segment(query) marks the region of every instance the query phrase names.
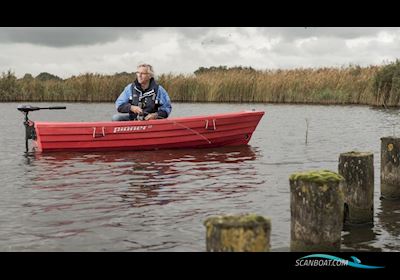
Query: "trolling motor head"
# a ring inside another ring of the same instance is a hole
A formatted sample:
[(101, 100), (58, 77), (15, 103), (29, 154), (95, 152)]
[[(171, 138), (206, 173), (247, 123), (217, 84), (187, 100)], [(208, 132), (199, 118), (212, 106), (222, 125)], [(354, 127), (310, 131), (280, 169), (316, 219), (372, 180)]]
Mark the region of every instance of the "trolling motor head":
[(17, 110), (27, 113), (27, 112), (40, 110), (43, 109), (47, 109), (51, 110), (56, 109), (66, 109), (66, 106), (61, 106), (43, 107), (37, 107), (29, 105), (21, 105), (17, 107)]
[(32, 111), (40, 110), (40, 108), (39, 107), (35, 107), (28, 105), (20, 105), (17, 107), (17, 111), (18, 110), (22, 112), (26, 112), (24, 113)]
[(24, 124), (26, 133), (25, 134), (25, 140), (26, 152), (28, 152), (28, 140), (31, 139), (35, 140), (36, 138), (36, 132), (34, 126), (34, 122), (30, 121), (28, 117), (29, 112), (34, 111), (45, 109), (53, 110), (56, 109), (66, 109), (66, 106), (62, 106), (42, 107), (37, 107), (29, 105), (18, 105), (17, 110), (21, 112), (25, 115), (25, 119)]

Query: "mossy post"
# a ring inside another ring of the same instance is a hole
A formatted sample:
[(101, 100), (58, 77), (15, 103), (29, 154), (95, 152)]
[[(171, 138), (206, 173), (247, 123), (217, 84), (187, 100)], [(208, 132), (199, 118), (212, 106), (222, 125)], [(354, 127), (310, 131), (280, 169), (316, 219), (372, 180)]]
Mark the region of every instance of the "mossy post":
[(374, 176), (373, 153), (365, 152), (353, 152), (344, 153), (340, 154), (338, 169), (340, 175), (344, 177), (345, 183), (343, 188), (344, 198), (344, 223), (349, 225), (354, 224), (362, 224), (373, 223), (373, 214), (374, 204), (373, 200), (374, 192)]
[(312, 171), (292, 174), (289, 179), (290, 183), (291, 199), (291, 242), (290, 247), (291, 251), (339, 251), (341, 243), (341, 233), (343, 225), (343, 216), (344, 200), (342, 188), (343, 188), (344, 178), (337, 173), (327, 170)]
[(243, 215), (233, 215), (210, 217), (203, 223), (206, 227), (206, 248), (208, 252), (266, 252), (270, 250), (270, 241), (271, 223), (269, 219), (253, 214), (245, 214)]
[(392, 137), (382, 137), (381, 140), (381, 197), (388, 199), (400, 199), (400, 138)]

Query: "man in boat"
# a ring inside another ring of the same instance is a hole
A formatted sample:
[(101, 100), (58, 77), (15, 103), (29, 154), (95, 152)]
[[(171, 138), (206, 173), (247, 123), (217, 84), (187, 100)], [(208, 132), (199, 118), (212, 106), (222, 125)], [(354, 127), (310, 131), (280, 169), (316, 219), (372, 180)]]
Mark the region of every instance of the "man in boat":
[(136, 79), (133, 83), (127, 85), (116, 101), (115, 104), (118, 112), (123, 114), (116, 114), (112, 117), (112, 121), (146, 120), (159, 119), (164, 119), (168, 117), (171, 112), (172, 108), (169, 96), (166, 90), (162, 86), (157, 84), (154, 78), (154, 74), (153, 67), (148, 64), (141, 64), (137, 66)]

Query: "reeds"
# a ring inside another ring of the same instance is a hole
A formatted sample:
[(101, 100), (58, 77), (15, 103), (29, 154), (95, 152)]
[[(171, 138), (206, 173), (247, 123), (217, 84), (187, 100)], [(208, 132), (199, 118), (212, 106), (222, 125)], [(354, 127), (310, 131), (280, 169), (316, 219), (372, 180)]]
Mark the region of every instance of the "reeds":
[(396, 59), (396, 61), (385, 66), (380, 69), (375, 76), (373, 80), (374, 91), (376, 100), (376, 103), (383, 105), (384, 107), (395, 106), (400, 106), (400, 61)]
[[(195, 74), (183, 75), (163, 74), (156, 79), (168, 92), (173, 102), (246, 102), (281, 103), (335, 104), (400, 105), (400, 72), (396, 66), (372, 66), (366, 67), (352, 66), (337, 68), (301, 68), (289, 70), (273, 70), (257, 71), (253, 69), (239, 68), (229, 69), (217, 68), (207, 72), (205, 68)], [(86, 73), (66, 79), (38, 79), (28, 75), (18, 80), (12, 72), (2, 73), (0, 80), (0, 102), (20, 101), (51, 102), (114, 102), (126, 85), (132, 82), (135, 77), (134, 73), (124, 73), (112, 75), (105, 75)]]
[(177, 76), (167, 75), (160, 77), (159, 81), (164, 84), (173, 100), (192, 102), (200, 101), (205, 102), (259, 102), (282, 103), (303, 103), (326, 104), (366, 104), (375, 105), (376, 101), (374, 94), (373, 79), (380, 67), (374, 66), (363, 68), (350, 66), (345, 68), (332, 68), (281, 70), (253, 71), (242, 71), (238, 70), (228, 71), (212, 71), (194, 75), (181, 75)]

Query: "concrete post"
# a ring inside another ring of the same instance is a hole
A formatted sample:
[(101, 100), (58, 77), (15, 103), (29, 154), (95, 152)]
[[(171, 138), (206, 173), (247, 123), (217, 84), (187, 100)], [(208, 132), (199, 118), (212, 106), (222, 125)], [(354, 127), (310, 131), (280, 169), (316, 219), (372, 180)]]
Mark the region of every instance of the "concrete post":
[(299, 173), (295, 173), (290, 176), (291, 205), (291, 242), (290, 247), (291, 251), (339, 251), (341, 242), (341, 233), (343, 225), (343, 214), (344, 200), (342, 188), (343, 188), (344, 178), (337, 173), (327, 170), (319, 170)]
[(344, 153), (340, 154), (338, 169), (340, 175), (344, 177), (345, 183), (343, 188), (344, 198), (344, 223), (349, 225), (354, 224), (360, 224), (373, 223), (374, 201), (373, 203), (374, 189), (374, 176), (373, 153), (361, 152), (353, 152)]
[(253, 214), (246, 214), (233, 216), (234, 215), (210, 217), (203, 223), (206, 227), (206, 249), (210, 252), (266, 252), (270, 250), (270, 241), (271, 223), (269, 219)]

